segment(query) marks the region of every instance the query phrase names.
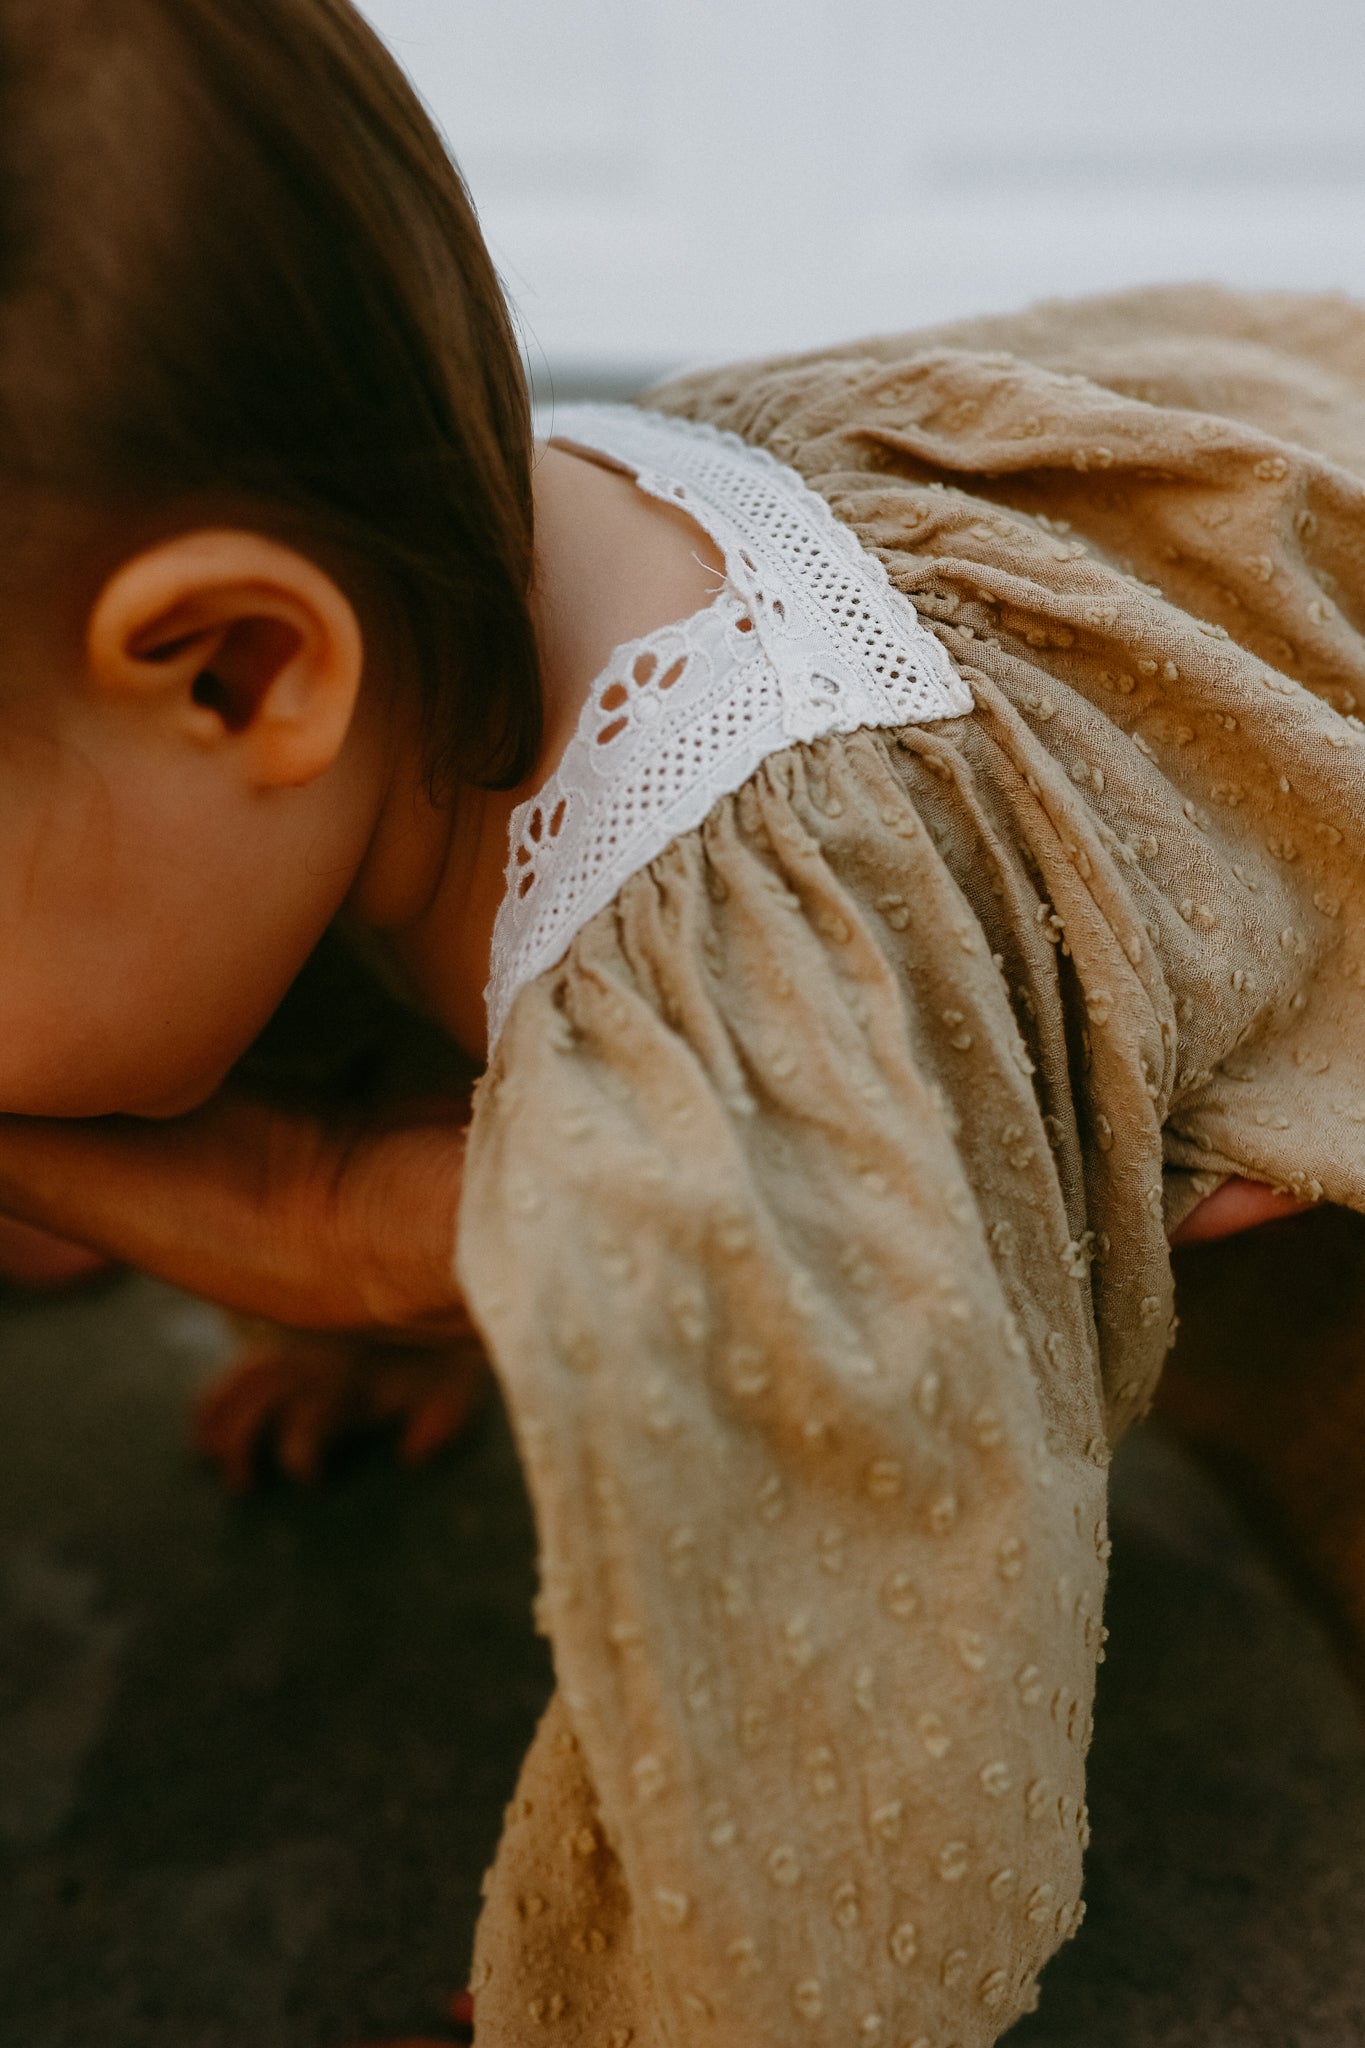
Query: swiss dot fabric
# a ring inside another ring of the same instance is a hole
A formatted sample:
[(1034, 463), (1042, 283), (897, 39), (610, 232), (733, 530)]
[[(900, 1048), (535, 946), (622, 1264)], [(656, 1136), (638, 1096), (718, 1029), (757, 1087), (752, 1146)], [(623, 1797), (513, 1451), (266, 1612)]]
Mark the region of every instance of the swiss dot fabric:
[(1149, 293), (681, 381), (650, 400), (740, 433), (794, 464), (909, 595), (973, 687), (970, 716), (789, 745), (634, 875), (514, 1003), (477, 1103), (467, 1165), (458, 1269), (506, 1390), (540, 1527), (542, 1598), (560, 1687), (526, 1764), (488, 1889), (474, 1972), (480, 2047), (987, 2048), (1033, 2000), (1038, 1969), (1079, 1923), (1093, 1670), (1102, 1645), (1108, 1447), (1149, 1400), (1172, 1330), (1167, 1227), (1230, 1172), (1365, 1209), (1365, 749), (1365, 315), (1341, 302)]

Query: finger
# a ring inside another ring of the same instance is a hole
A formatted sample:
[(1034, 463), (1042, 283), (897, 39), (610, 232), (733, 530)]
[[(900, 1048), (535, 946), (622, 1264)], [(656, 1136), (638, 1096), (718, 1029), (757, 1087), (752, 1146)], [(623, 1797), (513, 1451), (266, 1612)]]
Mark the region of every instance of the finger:
[(211, 1430), (197, 1427), (194, 1433), (193, 1445), (196, 1455), (214, 1467), (221, 1481), (229, 1492), (240, 1494), (249, 1491), (255, 1480), (255, 1434), (239, 1434), (216, 1427)]
[(196, 1454), (215, 1466), (232, 1492), (247, 1491), (255, 1478), (255, 1451), (265, 1429), (273, 1402), (262, 1404), (258, 1390), (237, 1383), (236, 1376), (229, 1373), (227, 1383), (216, 1383), (195, 1401), (190, 1437)]
[(450, 2002), (450, 2017), (455, 2026), (461, 2030), (462, 2039), (472, 2035), (475, 2021), (475, 2005), (472, 1993), (466, 1990), (455, 1995)]
[(464, 1433), (477, 1409), (484, 1388), (488, 1367), (482, 1352), (465, 1347), (449, 1356), (441, 1378), (426, 1398), (415, 1405), (402, 1446), (402, 1455), (408, 1462), (419, 1463)]
[(1258, 1225), (1294, 1215), (1313, 1205), (1265, 1184), (1234, 1177), (1225, 1183), (1196, 1207), (1171, 1237), (1173, 1248), (1217, 1241)]
[(400, 1455), (404, 1463), (415, 1466), (424, 1463), (459, 1436), (468, 1422), (472, 1403), (467, 1394), (450, 1390), (431, 1395), (412, 1412), (402, 1438)]
[(337, 1403), (324, 1397), (298, 1401), (280, 1421), (277, 1442), (277, 1456), (282, 1469), (298, 1483), (313, 1484), (318, 1480), (324, 1453), (331, 1441), (341, 1433), (343, 1417)]
[(264, 1434), (277, 1410), (281, 1407), (295, 1381), (276, 1357), (251, 1356), (229, 1369), (196, 1397), (193, 1413), (193, 1424), (196, 1443), (206, 1448), (223, 1443), (257, 1439)]

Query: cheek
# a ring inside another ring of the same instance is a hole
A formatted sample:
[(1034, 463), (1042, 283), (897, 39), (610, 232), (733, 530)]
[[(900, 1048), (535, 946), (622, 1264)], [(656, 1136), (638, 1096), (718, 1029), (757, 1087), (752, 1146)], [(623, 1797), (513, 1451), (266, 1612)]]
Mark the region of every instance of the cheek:
[(9, 1113), (70, 1114), (86, 1107), (75, 1079), (118, 1045), (118, 1002), (99, 951), (115, 920), (115, 871), (107, 808), (91, 778), (72, 775), (58, 748), (10, 731), (5, 733), (0, 778), (0, 955), (6, 966), (0, 990), (0, 1108)]
[(261, 797), (222, 759), (147, 744), (140, 734), (109, 736), (87, 725), (78, 744), (22, 744), (0, 729), (0, 1110), (35, 1115), (173, 1114), (205, 1099), (264, 1026), (343, 901), (370, 827), (357, 805), (340, 803), (322, 786), (310, 797), (288, 792)]
[(84, 943), (77, 937), (14, 951), (7, 991), (0, 998), (0, 1112), (37, 1116), (166, 1115), (189, 1109), (210, 1095), (253, 1032), (255, 1019), (243, 1020), (231, 988), (208, 992), (197, 1002), (186, 1002), (164, 972), (146, 965), (129, 971), (127, 954), (108, 941)]
[(93, 913), (100, 894), (111, 878), (116, 830), (108, 791), (80, 756), (53, 737), (9, 726), (0, 738), (0, 938), (10, 942), (30, 921), (66, 915), (77, 908)]
[(0, 991), (0, 1112), (36, 1115), (160, 1114), (191, 1106), (209, 1093), (273, 1008), (274, 991), (261, 991), (243, 971), (242, 946), (222, 947), (222, 910), (207, 872), (196, 887), (193, 872), (170, 856), (130, 861), (104, 797), (67, 790), (24, 823), (0, 803)]

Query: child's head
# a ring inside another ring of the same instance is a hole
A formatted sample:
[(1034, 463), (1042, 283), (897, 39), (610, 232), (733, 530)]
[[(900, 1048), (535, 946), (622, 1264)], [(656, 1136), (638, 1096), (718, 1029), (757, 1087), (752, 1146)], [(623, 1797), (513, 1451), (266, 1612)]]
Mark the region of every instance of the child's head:
[(0, 950), (0, 1110), (63, 1113), (165, 1107), (203, 1090), (258, 1026), (345, 895), (376, 825), (377, 787), (401, 731), (432, 788), (514, 784), (528, 771), (539, 741), (540, 703), (528, 594), (532, 568), (530, 405), (511, 326), (466, 193), (419, 102), (347, 0), (0, 0)]

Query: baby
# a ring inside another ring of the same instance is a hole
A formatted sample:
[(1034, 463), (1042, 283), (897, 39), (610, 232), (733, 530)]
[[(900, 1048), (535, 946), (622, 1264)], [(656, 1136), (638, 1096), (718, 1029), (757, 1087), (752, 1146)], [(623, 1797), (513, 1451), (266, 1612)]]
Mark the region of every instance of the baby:
[[(12, 1271), (72, 1240), (298, 1335), (230, 1394), (209, 1435), (239, 1477), (260, 1423), (278, 1414), (287, 1462), (306, 1469), (330, 1420), (397, 1405), (417, 1451), (458, 1425), (476, 1344), (486, 1346), (509, 1404), (535, 1506), (559, 1691), (535, 1741), (489, 1885), (474, 1974), (480, 2041), (987, 2048), (1035, 2000), (1038, 1969), (1079, 1923), (1090, 1702), (1101, 1645), (1108, 1448), (1149, 1402), (1173, 1333), (1170, 1241), (1199, 1242), (1319, 1202), (1364, 1208), (1360, 687), (1365, 680), (1365, 319), (1348, 306), (1157, 293), (679, 379), (638, 407), (567, 408), (537, 446), (511, 325), (460, 179), (394, 64), (344, 0), (0, 0), (0, 454), (9, 527), (0, 591), (6, 663), (0, 710), (0, 1210), (50, 1239), (10, 1245)], [(389, 1026), (327, 994), (326, 946), (368, 958), (450, 1065), (388, 1056)]]

